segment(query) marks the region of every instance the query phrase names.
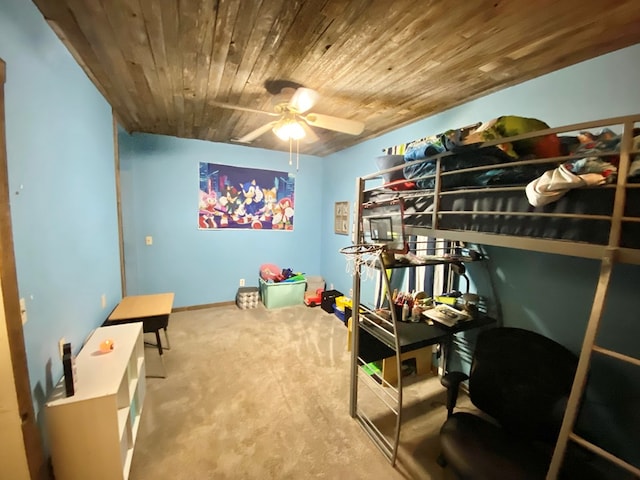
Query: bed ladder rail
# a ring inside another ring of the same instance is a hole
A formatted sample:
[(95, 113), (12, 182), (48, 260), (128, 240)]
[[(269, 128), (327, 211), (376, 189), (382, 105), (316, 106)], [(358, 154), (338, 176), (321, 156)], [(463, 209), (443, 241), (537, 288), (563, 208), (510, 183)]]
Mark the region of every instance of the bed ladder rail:
[(579, 407), (586, 385), (587, 377), (593, 351), (640, 367), (640, 359), (625, 355), (596, 345), (595, 341), (600, 323), (608, 290), (616, 251), (612, 248), (602, 260), (599, 279), (581, 351), (577, 369), (561, 428), (547, 475), (545, 480), (557, 480), (569, 440), (573, 441), (594, 453), (604, 458), (640, 478), (640, 469), (575, 434), (573, 430)]

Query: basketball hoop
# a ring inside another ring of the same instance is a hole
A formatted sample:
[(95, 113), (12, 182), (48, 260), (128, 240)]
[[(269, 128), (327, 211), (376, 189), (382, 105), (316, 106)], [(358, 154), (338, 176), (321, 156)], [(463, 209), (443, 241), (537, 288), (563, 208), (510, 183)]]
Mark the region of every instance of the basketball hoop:
[(340, 249), (340, 253), (344, 255), (346, 259), (346, 271), (352, 275), (357, 275), (362, 277), (362, 266), (369, 267), (364, 269), (366, 278), (373, 278), (376, 265), (380, 256), (384, 249), (384, 245), (380, 244), (355, 244)]

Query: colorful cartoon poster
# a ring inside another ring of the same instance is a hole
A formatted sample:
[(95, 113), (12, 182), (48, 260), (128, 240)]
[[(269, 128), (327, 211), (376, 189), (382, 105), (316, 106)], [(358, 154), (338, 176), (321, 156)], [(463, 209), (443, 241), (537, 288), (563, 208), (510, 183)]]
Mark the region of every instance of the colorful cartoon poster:
[(278, 171), (248, 168), (201, 162), (199, 168), (199, 201), (198, 228), (203, 230), (220, 229), (256, 229), (293, 230), (295, 202), (294, 192), (295, 178), (293, 174)]

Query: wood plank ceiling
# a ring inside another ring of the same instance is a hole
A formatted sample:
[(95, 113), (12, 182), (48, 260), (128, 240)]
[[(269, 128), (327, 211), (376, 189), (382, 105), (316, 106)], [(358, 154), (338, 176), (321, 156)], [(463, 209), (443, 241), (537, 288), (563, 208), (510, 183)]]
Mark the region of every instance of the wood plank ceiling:
[[(353, 136), (313, 127), (320, 139), (317, 143), (300, 145), (300, 152), (323, 156), (497, 90), (640, 41), (640, 0), (478, 0), (454, 2), (443, 0), (252, 0), (34, 0), (42, 14), (113, 108), (121, 125), (130, 132), (146, 132), (229, 143), (273, 119), (266, 115), (220, 108), (219, 102), (272, 112), (270, 91), (289, 82), (319, 91), (320, 99), (313, 108), (315, 112), (363, 121), (366, 126), (362, 135)], [(289, 145), (269, 131), (251, 143), (255, 147), (288, 151)]]

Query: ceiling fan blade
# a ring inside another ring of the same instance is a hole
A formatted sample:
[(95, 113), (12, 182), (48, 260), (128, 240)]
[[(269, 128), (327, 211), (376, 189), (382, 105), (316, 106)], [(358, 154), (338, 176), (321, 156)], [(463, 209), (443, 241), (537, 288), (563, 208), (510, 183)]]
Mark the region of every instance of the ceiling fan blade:
[(252, 131), (237, 139), (233, 139), (234, 142), (243, 143), (249, 143), (264, 134), (271, 130), (278, 121), (272, 121)]
[(314, 90), (308, 88), (300, 87), (295, 92), (289, 102), (289, 106), (297, 112), (299, 113), (303, 113), (307, 111), (314, 106), (316, 102), (319, 97), (319, 93)]
[(311, 128), (304, 122), (298, 122), (301, 126), (305, 133), (305, 136), (300, 140), (304, 142), (305, 143), (309, 143), (307, 144), (318, 142), (319, 138), (312, 128)]
[(364, 123), (354, 120), (347, 119), (316, 113), (310, 113), (302, 117), (309, 125), (352, 135), (359, 135), (364, 129)]
[(272, 116), (279, 116), (278, 113), (261, 110), (249, 108), (231, 104), (220, 102), (215, 102), (209, 102), (213, 107), (217, 107), (246, 112), (264, 114)]

